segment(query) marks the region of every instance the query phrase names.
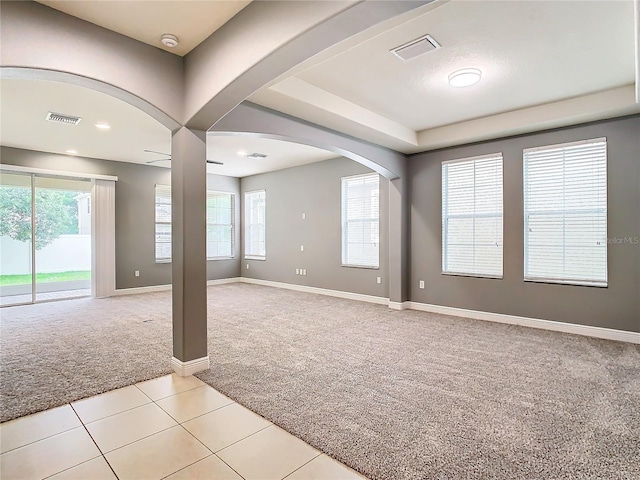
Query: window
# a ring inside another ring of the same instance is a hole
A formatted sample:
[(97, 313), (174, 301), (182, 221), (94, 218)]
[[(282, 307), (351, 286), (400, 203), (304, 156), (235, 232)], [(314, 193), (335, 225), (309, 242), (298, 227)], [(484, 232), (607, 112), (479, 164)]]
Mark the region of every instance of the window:
[(606, 138), (601, 138), (572, 143), (534, 148), (524, 150), (524, 240), (525, 280), (600, 286), (607, 286), (607, 171)]
[(379, 268), (379, 175), (375, 173), (342, 178), (342, 266)]
[(266, 257), (266, 191), (263, 190), (245, 193), (245, 259), (255, 259), (264, 260)]
[(206, 243), (207, 259), (211, 259), (230, 258), (234, 257), (234, 208), (235, 206), (234, 195), (230, 193), (207, 191), (207, 206), (206, 210), (207, 226)]
[(166, 185), (155, 185), (155, 253), (156, 263), (165, 263), (171, 261), (171, 187)]
[[(234, 254), (233, 232), (234, 228), (234, 211), (235, 203), (233, 193), (207, 191), (206, 218), (206, 254), (208, 259), (232, 258)], [(156, 185), (155, 215), (156, 263), (166, 263), (171, 261), (171, 187), (164, 185)]]
[(442, 273), (501, 278), (503, 273), (503, 162), (502, 153), (451, 161), (442, 163)]

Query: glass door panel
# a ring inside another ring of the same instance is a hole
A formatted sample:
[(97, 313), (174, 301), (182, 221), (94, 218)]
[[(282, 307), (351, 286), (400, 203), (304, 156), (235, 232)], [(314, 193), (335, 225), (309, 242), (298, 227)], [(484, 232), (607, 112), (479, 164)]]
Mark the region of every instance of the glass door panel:
[(53, 177), (35, 176), (35, 243), (36, 301), (42, 301), (87, 296), (91, 295), (91, 181)]
[(32, 249), (32, 176), (28, 174), (9, 173), (0, 170), (0, 306), (29, 303), (33, 302)]

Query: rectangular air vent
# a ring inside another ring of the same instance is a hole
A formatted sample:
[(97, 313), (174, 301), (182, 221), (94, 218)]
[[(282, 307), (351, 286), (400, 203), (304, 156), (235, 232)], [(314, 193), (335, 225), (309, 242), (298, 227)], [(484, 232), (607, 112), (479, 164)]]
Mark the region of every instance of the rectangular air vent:
[(404, 61), (410, 60), (425, 53), (432, 51), (441, 47), (439, 43), (428, 34), (400, 46), (389, 51)]
[(246, 158), (259, 159), (263, 159), (267, 157), (267, 155), (260, 153), (254, 153), (246, 155)]
[(81, 118), (73, 116), (61, 114), (50, 112), (49, 111), (46, 117), (46, 120), (54, 122), (72, 125), (76, 125), (81, 122)]

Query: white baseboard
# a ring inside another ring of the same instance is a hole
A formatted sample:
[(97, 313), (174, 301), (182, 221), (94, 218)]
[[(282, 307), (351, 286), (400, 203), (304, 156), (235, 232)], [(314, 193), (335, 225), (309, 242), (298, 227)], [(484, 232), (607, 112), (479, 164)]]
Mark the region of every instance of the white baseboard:
[(207, 286), (211, 286), (220, 285), (224, 284), (237, 283), (241, 282), (241, 277), (233, 277), (229, 278), (211, 280), (207, 280)]
[(403, 302), (394, 302), (390, 300), (389, 299), (388, 304), (388, 305), (390, 309), (399, 310), (405, 310), (410, 308), (409, 303), (411, 303), (407, 301)]
[(195, 373), (206, 370), (210, 368), (210, 361), (209, 356), (205, 356), (191, 361), (183, 362), (179, 360), (172, 356), (171, 365), (173, 369), (178, 375), (183, 377), (192, 375)]
[(365, 302), (384, 305), (388, 305), (388, 299), (384, 297), (380, 297), (362, 294), (327, 289), (315, 287), (264, 280), (245, 277), (241, 277), (240, 282), (245, 283), (254, 284), (310, 293), (318, 294), (348, 299), (357, 300)]
[(415, 310), (481, 320), (522, 326), (592, 337), (638, 344), (640, 344), (640, 333), (620, 330), (553, 321), (495, 313), (472, 310), (414, 302), (404, 302), (409, 304), (408, 307)]
[(112, 296), (128, 295), (155, 292), (171, 290), (173, 285), (167, 284), (165, 285), (155, 285), (151, 286), (137, 287), (122, 289), (116, 289)]

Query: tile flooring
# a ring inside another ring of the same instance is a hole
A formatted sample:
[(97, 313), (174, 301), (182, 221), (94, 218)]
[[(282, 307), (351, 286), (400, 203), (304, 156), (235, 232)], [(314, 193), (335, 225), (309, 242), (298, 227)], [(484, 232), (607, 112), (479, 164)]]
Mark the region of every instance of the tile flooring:
[(181, 479), (332, 480), (363, 480), (362, 476), (318, 451), (304, 442), (221, 394), (195, 377), (180, 377), (173, 374), (109, 392), (46, 411), (0, 424), (0, 477), (4, 480), (16, 479), (87, 480), (118, 479)]

